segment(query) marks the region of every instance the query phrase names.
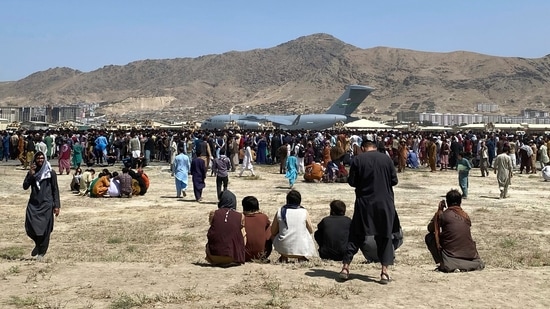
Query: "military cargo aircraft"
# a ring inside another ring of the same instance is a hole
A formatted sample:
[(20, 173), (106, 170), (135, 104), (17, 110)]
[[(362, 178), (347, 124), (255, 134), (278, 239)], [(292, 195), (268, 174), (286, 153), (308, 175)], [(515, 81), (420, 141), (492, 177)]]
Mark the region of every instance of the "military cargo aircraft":
[(328, 110), (323, 114), (280, 115), (264, 114), (233, 114), (215, 115), (205, 120), (201, 125), (201, 129), (218, 129), (222, 130), (226, 128), (228, 123), (239, 125), (240, 129), (259, 130), (264, 129), (267, 123), (271, 127), (287, 130), (321, 130), (333, 127), (337, 123), (347, 123), (351, 118), (350, 116), (365, 99), (375, 89), (369, 86), (355, 85), (347, 85), (344, 92)]

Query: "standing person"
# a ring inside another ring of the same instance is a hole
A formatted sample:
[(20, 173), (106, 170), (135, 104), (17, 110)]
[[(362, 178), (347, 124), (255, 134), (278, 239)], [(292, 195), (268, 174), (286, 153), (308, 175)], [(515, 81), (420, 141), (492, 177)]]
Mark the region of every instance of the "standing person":
[(135, 168), (136, 164), (136, 162), (141, 156), (141, 143), (137, 135), (138, 134), (131, 133), (131, 138), (129, 142), (129, 146), (131, 154), (132, 160), (132, 168)]
[(83, 151), (83, 147), (80, 142), (80, 141), (77, 140), (74, 144), (73, 146), (72, 153), (72, 166), (75, 168), (79, 168), (83, 160), (83, 155), (82, 157)]
[(480, 164), (480, 170), (483, 178), (484, 177), (489, 176), (488, 167), (488, 148), (485, 144), (485, 140), (482, 140), (480, 146), (479, 152)]
[(295, 155), (294, 151), (291, 151), (291, 155), (287, 157), (286, 162), (286, 172), (285, 176), (289, 181), (289, 185), (291, 189), (293, 188), (294, 184), (295, 183), (298, 176), (298, 170), (299, 168), (296, 156)]
[(442, 200), (438, 206), (438, 210), (432, 219), (428, 226), (429, 234), (426, 235), (425, 240), (427, 246), (436, 264), (438, 264), (437, 270), (445, 272), (483, 270), (484, 264), (480, 258), (476, 248), (476, 244), (471, 235), (471, 221), (468, 215), (461, 207), (462, 196), (458, 190), (452, 189), (446, 195), (446, 200)]
[(205, 187), (205, 180), (207, 175), (206, 170), (206, 165), (204, 160), (200, 157), (195, 157), (191, 162), (190, 168), (190, 172), (192, 176), (193, 188), (195, 198), (197, 202), (202, 202), (202, 192)]
[(241, 177), (245, 170), (250, 170), (252, 176), (256, 176), (255, 175), (252, 162), (253, 160), (252, 155), (252, 151), (250, 146), (251, 142), (247, 141), (245, 149), (244, 147), (244, 156), (243, 161), (239, 175), (239, 177)]
[(54, 222), (54, 215), (57, 217), (60, 211), (60, 199), (56, 173), (51, 168), (50, 164), (46, 160), (44, 153), (38, 151), (34, 157), (29, 171), (26, 176), (23, 183), (23, 189), (26, 190), (30, 187), (31, 191), (26, 210), (25, 229), (28, 236), (35, 242), (35, 246), (31, 253), (31, 256), (37, 256), (37, 260), (42, 260), (49, 247), (50, 235), (53, 230)]
[(286, 163), (288, 155), (288, 145), (286, 142), (282, 142), (284, 143), (277, 149), (277, 156), (279, 163), (279, 173), (282, 174), (286, 173)]
[(462, 191), (462, 199), (466, 199), (468, 195), (468, 189), (469, 183), (468, 179), (470, 168), (471, 170), (471, 165), (468, 159), (464, 158), (465, 154), (463, 151), (459, 152), (457, 156), (456, 165), (458, 172), (458, 179), (459, 185)]
[(436, 159), (437, 153), (437, 146), (435, 142), (437, 138), (433, 138), (433, 139), (427, 142), (427, 146), (426, 153), (427, 151), (428, 164), (430, 168), (430, 172), (436, 172), (436, 167), (437, 157)]
[(298, 163), (299, 168), (298, 169), (298, 173), (300, 174), (304, 174), (305, 172), (305, 162), (306, 150), (302, 142), (298, 142), (298, 143), (295, 147), (295, 151)]
[[(170, 160), (171, 176), (174, 176), (175, 171), (174, 166), (175, 157), (177, 156), (178, 152), (177, 138), (174, 135), (170, 143)], [(159, 162), (160, 160), (160, 155), (159, 157)]]
[[(217, 158), (215, 158), (213, 162), (212, 169), (216, 174), (216, 182), (217, 196), (219, 201), (222, 190), (223, 191), (227, 190), (228, 182), (228, 170), (232, 167), (230, 159), (226, 155), (222, 154)], [(223, 184), (223, 190), (221, 189)]]
[(440, 171), (444, 170), (448, 170), (447, 169), (449, 165), (449, 161), (450, 147), (446, 139), (443, 139), (441, 147), (439, 152), (440, 160)]
[(509, 146), (505, 145), (503, 148), (503, 153), (499, 154), (495, 159), (493, 167), (494, 168), (494, 172), (497, 176), (498, 183), (500, 192), (500, 199), (508, 197), (508, 188), (511, 182), (513, 168), (513, 164), (511, 159), (508, 153), (510, 150)]
[(9, 133), (6, 131), (3, 136), (2, 139), (2, 143), (3, 147), (2, 152), (3, 150), (3, 157), (5, 160), (7, 162), (10, 156), (10, 149), (11, 145), (10, 144), (10, 140)]
[(104, 162), (104, 158), (106, 162), (106, 159), (107, 152), (106, 150), (108, 145), (108, 141), (106, 137), (104, 136), (102, 132), (100, 132), (98, 137), (95, 140), (94, 155), (95, 153), (96, 164), (101, 164), (102, 166)]
[(398, 172), (404, 172), (407, 164), (408, 150), (408, 148), (405, 140), (403, 139), (399, 142), (398, 151), (398, 161)]
[(535, 174), (537, 173), (537, 169), (536, 165), (538, 150), (537, 146), (532, 139), (530, 142), (529, 140), (529, 147), (531, 147), (532, 151), (532, 155), (530, 156), (531, 162), (531, 169), (530, 173)]
[(52, 137), (51, 138), (51, 133), (48, 131), (45, 136), (44, 139), (44, 143), (46, 144), (47, 148), (46, 156), (49, 161), (53, 156), (54, 152), (54, 147), (53, 149), (54, 143), (54, 141)]
[(231, 138), (231, 141), (229, 145), (230, 154), (231, 162), (231, 172), (235, 172), (237, 165), (238, 167), (239, 161), (239, 144), (240, 134), (236, 134), (235, 138)]
[(545, 142), (541, 140), (539, 149), (540, 157), (540, 161), (541, 171), (546, 165), (546, 164), (550, 162), (550, 158), (548, 154), (548, 150)]
[(67, 176), (70, 172), (70, 168), (71, 168), (70, 162), (71, 150), (69, 145), (67, 141), (65, 141), (61, 147), (60, 149), (60, 153), (58, 159), (59, 174), (62, 175), (65, 170)]
[(339, 277), (345, 280), (349, 278), (349, 265), (368, 234), (374, 236), (377, 247), (378, 258), (381, 264), (380, 284), (387, 284), (392, 280), (388, 272), (388, 265), (392, 265), (394, 260), (394, 248), (392, 242), (392, 234), (399, 231), (400, 223), (395, 209), (393, 188), (398, 182), (397, 174), (392, 159), (378, 151), (374, 143), (369, 140), (364, 140), (361, 146), (365, 152), (355, 157), (351, 163), (348, 180), (349, 185), (355, 188), (356, 197), (346, 253), (343, 258), (343, 265)]
[(186, 191), (188, 184), (188, 175), (190, 167), (190, 163), (189, 158), (184, 152), (184, 148), (179, 146), (178, 150), (178, 154), (174, 160), (174, 171), (176, 190), (176, 195), (178, 199), (181, 195), (186, 198)]

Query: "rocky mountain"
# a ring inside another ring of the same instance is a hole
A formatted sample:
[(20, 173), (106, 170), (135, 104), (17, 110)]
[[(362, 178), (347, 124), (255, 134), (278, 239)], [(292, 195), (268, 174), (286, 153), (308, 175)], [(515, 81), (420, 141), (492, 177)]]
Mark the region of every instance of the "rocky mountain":
[(363, 49), (345, 43), (327, 34), (315, 34), (298, 38), (271, 48), (186, 58), (136, 61), (122, 66), (109, 65), (91, 72), (83, 72), (67, 68), (56, 68), (34, 73), (19, 81), (0, 83), (0, 106), (66, 105), (79, 102), (102, 102), (99, 109), (109, 115), (123, 115), (134, 118), (179, 119), (203, 119), (210, 115), (229, 112), (259, 112), (282, 113), (323, 112), (341, 93), (345, 84), (364, 84), (377, 88), (358, 109), (357, 114), (368, 116), (374, 113), (391, 115), (398, 111), (475, 112), (476, 103), (497, 103), (501, 114), (518, 114), (522, 108), (550, 109), (550, 55), (536, 59), (496, 57), (468, 52), (434, 53), (382, 47)]

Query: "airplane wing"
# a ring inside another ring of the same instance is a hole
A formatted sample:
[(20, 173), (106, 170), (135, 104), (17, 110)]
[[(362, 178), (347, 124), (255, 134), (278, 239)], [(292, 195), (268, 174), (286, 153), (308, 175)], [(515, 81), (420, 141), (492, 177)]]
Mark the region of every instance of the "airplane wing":
[(273, 125), (278, 126), (282, 126), (280, 125), (287, 126), (292, 125), (298, 122), (300, 118), (300, 115), (247, 115), (246, 120), (260, 121), (268, 121), (272, 123)]

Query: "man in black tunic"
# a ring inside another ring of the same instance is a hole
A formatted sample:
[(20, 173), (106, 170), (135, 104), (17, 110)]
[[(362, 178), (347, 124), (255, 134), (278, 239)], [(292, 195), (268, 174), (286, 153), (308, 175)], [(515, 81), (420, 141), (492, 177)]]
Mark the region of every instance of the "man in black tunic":
[(46, 161), (44, 153), (38, 151), (34, 157), (31, 167), (24, 180), (23, 185), (23, 189), (31, 188), (31, 192), (27, 206), (26, 211), (25, 227), (27, 235), (35, 242), (35, 247), (30, 254), (37, 257), (38, 260), (42, 260), (48, 249), (50, 239), (50, 235), (53, 230), (54, 220), (53, 216), (59, 216), (60, 200), (56, 173), (52, 171), (50, 164)]
[(356, 197), (352, 222), (350, 228), (347, 249), (343, 259), (343, 266), (339, 278), (348, 279), (349, 273), (349, 265), (365, 239), (365, 235), (374, 235), (377, 248), (378, 258), (382, 266), (380, 284), (386, 284), (391, 281), (387, 267), (393, 264), (394, 256), (394, 249), (392, 243), (392, 233), (399, 232), (400, 223), (395, 209), (393, 187), (398, 183), (397, 174), (392, 160), (385, 154), (378, 152), (374, 141), (364, 140), (361, 146), (364, 152), (354, 158), (350, 166), (348, 181), (349, 185), (355, 188)]

